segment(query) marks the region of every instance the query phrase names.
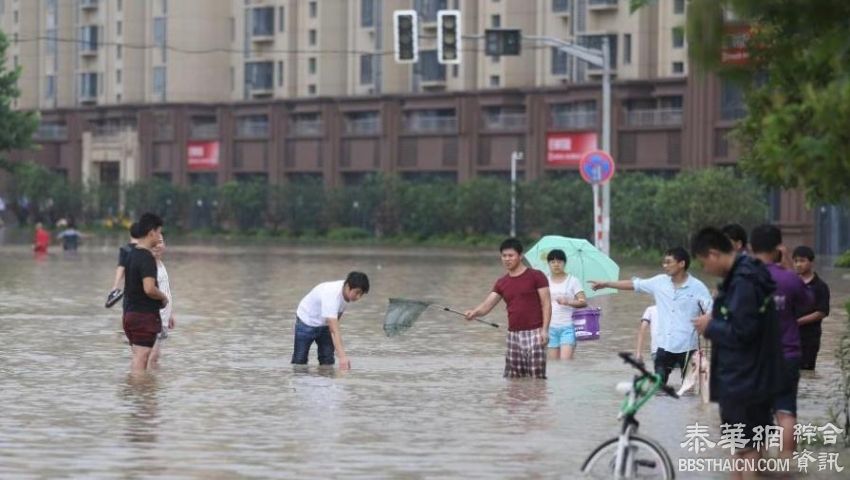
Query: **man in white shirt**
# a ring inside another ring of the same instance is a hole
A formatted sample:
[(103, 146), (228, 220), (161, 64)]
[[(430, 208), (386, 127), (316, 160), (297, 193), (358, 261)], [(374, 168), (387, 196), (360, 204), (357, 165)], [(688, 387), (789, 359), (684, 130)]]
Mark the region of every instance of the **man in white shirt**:
[(348, 304), (357, 301), (370, 290), (368, 276), (360, 272), (350, 272), (345, 280), (341, 280), (321, 283), (312, 289), (300, 302), (297, 309), (292, 364), (307, 364), (310, 348), (315, 341), (318, 349), (318, 358), (320, 365), (333, 365), (335, 360), (335, 351), (339, 358), (340, 369), (350, 369), (350, 362), (346, 355), (343, 345), (339, 323), (343, 313)]

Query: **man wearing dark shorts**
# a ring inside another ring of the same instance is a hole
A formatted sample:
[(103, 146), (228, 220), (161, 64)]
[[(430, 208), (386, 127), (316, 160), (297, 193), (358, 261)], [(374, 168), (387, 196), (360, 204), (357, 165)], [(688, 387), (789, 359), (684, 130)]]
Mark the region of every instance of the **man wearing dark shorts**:
[(504, 376), (510, 378), (523, 377), (546, 378), (546, 352), (551, 314), (551, 304), (548, 279), (542, 272), (526, 267), (522, 262), (523, 245), (516, 239), (510, 238), (501, 243), (500, 250), (503, 265), (508, 273), (497, 281), (492, 291), (478, 307), (465, 313), (466, 319), (471, 320), (488, 314), (500, 300), (504, 299), (507, 307), (509, 327), (506, 344), (506, 356)]
[(138, 246), (130, 252), (127, 262), (124, 291), (126, 306), (123, 318), (123, 327), (133, 352), (131, 366), (132, 372), (142, 372), (146, 370), (151, 352), (161, 328), (159, 312), (168, 302), (167, 296), (157, 287), (157, 264), (151, 250), (161, 238), (162, 220), (154, 214), (145, 213), (138, 222)]
[(796, 272), (800, 277), (813, 297), (814, 303), (810, 309), (804, 315), (797, 319), (800, 331), (801, 347), (801, 370), (815, 370), (816, 361), (820, 346), (822, 331), (822, 322), (830, 314), (830, 290), (828, 286), (815, 272), (813, 266), (814, 252), (809, 246), (798, 246), (794, 251), (792, 256)]
[(801, 352), (800, 335), (797, 319), (803, 311), (808, 311), (812, 302), (811, 296), (803, 283), (796, 274), (784, 268), (777, 263), (781, 255), (782, 247), (782, 237), (780, 229), (773, 225), (762, 225), (753, 229), (750, 236), (752, 254), (765, 264), (776, 286), (773, 296), (781, 333), (781, 341), (785, 365), (783, 370), (785, 374), (783, 391), (774, 400), (774, 409), (778, 425), (783, 428), (783, 446), (780, 455), (787, 458), (791, 457), (795, 449), (794, 428), (797, 418), (797, 394), (798, 390)]
[[(773, 295), (776, 285), (762, 262), (752, 257), (735, 252), (731, 240), (718, 229), (709, 227), (700, 231), (692, 240), (692, 254), (701, 262), (706, 273), (723, 278), (711, 312), (695, 319), (694, 324), (698, 331), (712, 341), (710, 380), (710, 398), (719, 404), (721, 422), (732, 427), (739, 423), (744, 425), (743, 436), (750, 441), (754, 436), (754, 428), (760, 428), (763, 439), (765, 427), (772, 425), (772, 404), (783, 385), (783, 364), (779, 321), (776, 314)], [(734, 454), (740, 458), (757, 460), (761, 454), (748, 445)]]

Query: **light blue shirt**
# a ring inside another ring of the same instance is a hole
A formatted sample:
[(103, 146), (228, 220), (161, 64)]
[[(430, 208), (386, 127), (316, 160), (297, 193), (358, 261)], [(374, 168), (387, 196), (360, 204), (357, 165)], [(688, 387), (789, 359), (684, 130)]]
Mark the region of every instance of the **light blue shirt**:
[(690, 275), (682, 285), (677, 287), (673, 283), (672, 278), (664, 273), (648, 279), (632, 278), (635, 292), (653, 294), (658, 313), (658, 348), (671, 353), (683, 353), (698, 348), (698, 335), (691, 321), (703, 313), (711, 310), (712, 300), (710, 292), (702, 282)]

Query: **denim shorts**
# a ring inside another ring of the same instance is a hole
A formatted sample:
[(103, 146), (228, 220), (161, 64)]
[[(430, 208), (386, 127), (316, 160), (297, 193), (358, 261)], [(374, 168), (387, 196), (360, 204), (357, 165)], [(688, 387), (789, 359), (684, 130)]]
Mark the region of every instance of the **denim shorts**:
[(558, 348), (564, 345), (575, 347), (577, 341), (576, 338), (575, 329), (574, 325), (567, 325), (563, 326), (549, 326), (549, 339), (548, 348)]

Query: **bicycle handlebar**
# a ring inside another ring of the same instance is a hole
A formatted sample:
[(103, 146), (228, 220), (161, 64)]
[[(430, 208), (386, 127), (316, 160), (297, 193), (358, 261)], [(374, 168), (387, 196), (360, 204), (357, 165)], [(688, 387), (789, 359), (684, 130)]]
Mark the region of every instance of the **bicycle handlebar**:
[[(644, 367), (643, 363), (636, 360), (630, 352), (620, 352), (618, 355), (626, 362), (641, 372), (642, 375), (647, 377), (654, 378), (658, 376), (654, 373), (650, 372)], [(679, 398), (679, 396), (673, 388), (667, 385), (663, 385), (659, 387), (669, 395), (675, 398)]]

